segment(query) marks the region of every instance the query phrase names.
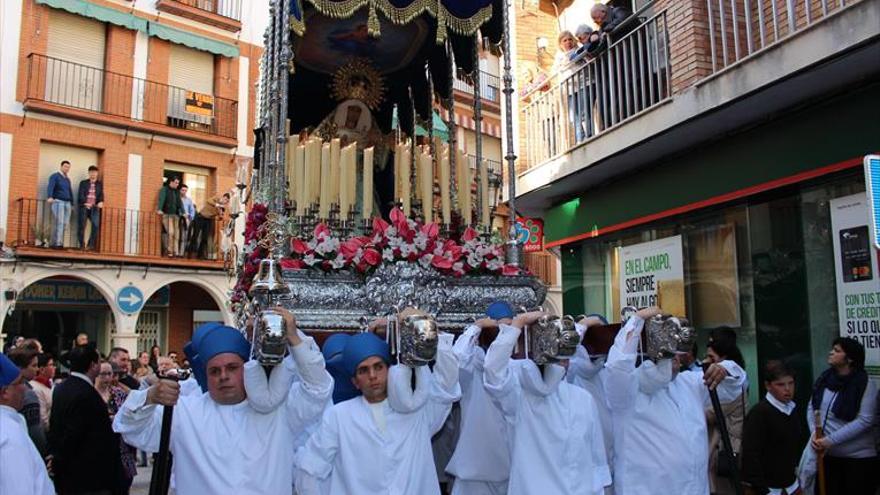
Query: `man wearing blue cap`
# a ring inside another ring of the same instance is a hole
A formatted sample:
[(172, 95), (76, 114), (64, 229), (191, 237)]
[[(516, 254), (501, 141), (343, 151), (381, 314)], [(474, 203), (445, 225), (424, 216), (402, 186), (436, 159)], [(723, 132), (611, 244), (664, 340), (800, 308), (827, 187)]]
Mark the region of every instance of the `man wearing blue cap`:
[[(323, 357), (312, 341), (297, 330), (294, 315), (282, 308), (275, 308), (283, 317), (286, 325), (290, 354), (271, 374), (282, 373), (288, 393), (282, 406), (263, 412), (257, 410), (247, 401), (248, 392), (244, 375), (246, 367), (264, 373), (258, 362), (249, 361), (251, 346), (238, 329), (219, 325), (206, 325), (196, 330), (191, 345), (187, 346), (194, 373), (207, 393), (181, 396), (179, 383), (163, 379), (146, 390), (132, 391), (114, 420), (114, 429), (123, 435), (126, 442), (148, 452), (156, 452), (159, 446), (163, 407), (176, 406), (172, 427), (170, 449), (174, 457), (173, 468), (177, 493), (181, 495), (234, 493), (259, 495), (289, 493), (292, 485), (293, 443), (308, 423), (319, 417), (332, 393), (332, 379), (324, 368)], [(294, 368), (302, 379), (293, 384)]]
[[(511, 356), (523, 329), (536, 323), (545, 313), (531, 312), (498, 321), (499, 334), (487, 350), (484, 365), (484, 386), (488, 394), (500, 409), (508, 425), (511, 449), (510, 475), (508, 489), (509, 495), (530, 495), (538, 493), (552, 493), (558, 495), (600, 495), (611, 482), (610, 470), (607, 463), (601, 426), (596, 406), (592, 397), (585, 390), (564, 381), (569, 361), (563, 357), (539, 366), (531, 359), (520, 360), (515, 367), (511, 362)], [(579, 336), (583, 335), (585, 328), (580, 321), (576, 326)]]
[(26, 382), (19, 369), (6, 355), (0, 353), (0, 495), (55, 495), (54, 483), (49, 479), (45, 465), (28, 434), (25, 420), (17, 411), (22, 405), (26, 388)]
[(445, 470), (454, 476), (452, 495), (502, 495), (507, 493), (510, 462), (507, 426), (500, 409), (492, 402), (483, 385), (483, 371), (485, 352), (478, 342), (489, 333), (497, 329), (496, 320), (512, 319), (514, 315), (513, 307), (505, 301), (495, 301), (486, 309), (486, 317), (467, 327), (455, 343), (453, 349), (459, 364), (459, 378), (462, 391), (460, 432), (454, 452)]
[[(296, 456), (297, 468), (307, 476), (297, 475), (297, 493), (301, 495), (325, 494), (334, 495), (368, 494), (373, 495), (409, 494), (430, 495), (440, 493), (431, 447), (431, 437), (442, 427), (454, 401), (460, 397), (457, 364), (451, 350), (451, 335), (440, 337), (433, 374), (426, 365), (413, 368), (398, 364), (389, 369), (391, 358), (387, 343), (372, 333), (361, 333), (350, 337), (343, 351), (343, 367), (361, 396), (336, 404), (326, 412), (319, 427)], [(416, 376), (416, 392), (410, 387), (413, 371)], [(400, 316), (406, 318), (406, 310)]]

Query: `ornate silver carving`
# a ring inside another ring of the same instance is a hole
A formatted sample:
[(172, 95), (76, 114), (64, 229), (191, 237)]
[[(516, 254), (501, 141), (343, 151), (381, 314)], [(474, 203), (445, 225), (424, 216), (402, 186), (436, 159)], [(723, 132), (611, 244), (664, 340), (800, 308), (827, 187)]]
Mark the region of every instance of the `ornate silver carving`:
[(515, 276), (507, 277), (487, 275), (469, 276), (458, 278), (442, 275), (432, 268), (426, 268), (416, 263), (399, 262), (382, 266), (367, 278), (353, 273), (324, 273), (311, 270), (285, 270), (283, 276), (290, 289), (290, 294), (278, 298), (279, 303), (296, 313), (298, 327), (306, 330), (357, 331), (362, 328), (361, 317), (366, 316), (370, 318), (385, 314), (390, 307), (417, 307), (434, 316), (440, 329), (458, 332), (476, 318), (483, 316), (487, 306), (498, 299), (508, 301), (515, 307), (535, 307), (544, 302), (547, 288), (536, 278), (528, 276)]
[(677, 353), (690, 351), (696, 339), (696, 333), (686, 318), (680, 318), (668, 315), (658, 315), (645, 322), (646, 346), (646, 354), (650, 359), (655, 360), (673, 357)]
[(538, 365), (557, 362), (561, 360), (570, 358), (574, 355), (581, 338), (575, 328), (574, 319), (570, 316), (544, 316), (526, 329), (527, 356)]
[(259, 337), (254, 340), (253, 347), (253, 354), (260, 363), (264, 365), (275, 365), (280, 364), (284, 357), (287, 349), (287, 326), (281, 314), (270, 308), (262, 310), (257, 316), (254, 323), (255, 335)]

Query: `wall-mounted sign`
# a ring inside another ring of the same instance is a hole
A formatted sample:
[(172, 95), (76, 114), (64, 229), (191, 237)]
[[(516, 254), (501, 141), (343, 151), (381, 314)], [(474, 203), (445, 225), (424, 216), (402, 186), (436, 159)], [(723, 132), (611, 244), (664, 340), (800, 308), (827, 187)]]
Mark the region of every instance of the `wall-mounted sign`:
[(621, 307), (630, 306), (640, 308), (659, 306), (667, 313), (679, 316), (685, 316), (683, 253), (681, 235), (624, 247), (619, 249), (619, 286)]
[(880, 378), (880, 272), (877, 250), (873, 247), (869, 232), (867, 198), (865, 193), (830, 200), (830, 206), (838, 306), (840, 335), (857, 339), (864, 345), (866, 352), (866, 369), (873, 377)]
[(517, 219), (517, 228), (518, 240), (524, 247), (524, 252), (538, 252), (543, 251), (544, 228), (543, 221), (539, 219), (519, 217)]
[[(16, 303), (20, 305), (59, 305), (82, 306), (107, 306), (107, 302), (97, 288), (87, 282), (76, 280), (66, 280), (44, 279), (27, 286), (16, 298)], [(170, 299), (170, 289), (166, 286), (155, 292), (146, 303), (146, 306), (168, 306)]]
[(880, 249), (880, 156), (874, 155), (867, 155), (864, 160), (864, 166), (868, 207), (868, 224), (875, 249)]

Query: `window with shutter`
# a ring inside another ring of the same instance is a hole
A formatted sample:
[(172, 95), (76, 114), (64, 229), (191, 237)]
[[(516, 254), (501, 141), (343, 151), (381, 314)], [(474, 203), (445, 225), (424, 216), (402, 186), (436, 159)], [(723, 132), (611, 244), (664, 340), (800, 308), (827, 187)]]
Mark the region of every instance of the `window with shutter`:
[(48, 43), (46, 65), (46, 89), (44, 98), (49, 102), (97, 112), (102, 111), (103, 74), (105, 51), (106, 26), (104, 23), (51, 8), (49, 19)]
[(171, 48), (169, 63), (169, 98), (169, 109), (168, 114), (173, 124), (184, 127), (194, 125), (211, 125), (213, 114), (214, 55), (210, 53), (196, 50), (179, 45), (173, 44)]

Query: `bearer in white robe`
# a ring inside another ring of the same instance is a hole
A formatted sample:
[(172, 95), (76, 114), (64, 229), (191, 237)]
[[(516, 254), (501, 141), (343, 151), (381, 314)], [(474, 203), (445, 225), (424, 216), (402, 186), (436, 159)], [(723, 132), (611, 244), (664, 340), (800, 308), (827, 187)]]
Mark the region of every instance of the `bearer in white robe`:
[(614, 425), (615, 446), (614, 485), (616, 495), (639, 495), (654, 493), (661, 487), (663, 492), (681, 495), (708, 495), (708, 437), (704, 409), (709, 406), (709, 386), (716, 387), (721, 402), (730, 402), (740, 395), (746, 374), (735, 362), (725, 361), (712, 366), (703, 374), (692, 372), (678, 373), (678, 359), (664, 359), (656, 363), (646, 360), (636, 368), (637, 351), (645, 320), (661, 312), (656, 307), (640, 311), (630, 319), (617, 335), (605, 365), (607, 373), (605, 390)]
[(445, 470), (454, 476), (452, 495), (503, 495), (507, 493), (510, 468), (509, 438), (506, 423), (500, 410), (487, 394), (483, 384), (483, 373), (485, 352), (479, 344), (483, 332), (497, 332), (496, 320), (513, 317), (514, 313), (510, 304), (504, 301), (495, 301), (486, 310), (487, 318), (482, 319), (467, 327), (455, 342), (453, 349), (459, 365), (459, 382), (462, 389), (460, 434), (453, 454)]
[(27, 388), (27, 380), (22, 376), (21, 371), (5, 354), (0, 354), (0, 495), (55, 495), (54, 486), (48, 475), (46, 466), (29, 435), (24, 417), (17, 412), (22, 406), (24, 394)]
[[(301, 495), (320, 494), (320, 486), (304, 483), (329, 479), (329, 494), (334, 495), (369, 494), (374, 495), (396, 495), (400, 494), (439, 495), (439, 487), (431, 447), (431, 438), (442, 426), (454, 402), (460, 398), (457, 363), (452, 353), (452, 336), (441, 334), (433, 373), (427, 366), (412, 368), (402, 365), (388, 366), (390, 359), (388, 344), (371, 333), (353, 335), (346, 344), (343, 354), (346, 369), (362, 395), (336, 404), (326, 412), (319, 427), (296, 456), (297, 467), (308, 476), (297, 475), (297, 492)], [(416, 376), (416, 392), (410, 387), (413, 372)]]
[[(604, 387), (604, 381), (606, 373), (604, 369), (605, 357), (599, 357), (593, 360), (583, 345), (578, 345), (575, 356), (571, 358), (566, 377), (567, 381), (586, 390), (592, 397), (597, 408), (602, 428), (606, 456), (609, 466), (613, 466), (613, 436), (611, 415), (607, 405)], [(580, 321), (585, 334), (592, 327), (603, 325), (607, 325), (607, 321), (601, 315), (589, 315)], [(610, 492), (609, 488), (606, 492)]]
[[(295, 330), (288, 332), (290, 355), (272, 371), (290, 376), (295, 365), (303, 379), (293, 386), (285, 399), (284, 406), (267, 413), (258, 412), (247, 400), (243, 374), (245, 363), (250, 354), (250, 345), (237, 329), (215, 325), (195, 332), (192, 346), (198, 358), (192, 365), (202, 367), (195, 376), (205, 382), (208, 393), (182, 396), (178, 383), (164, 380), (144, 391), (132, 391), (114, 420), (114, 430), (122, 434), (127, 443), (149, 452), (158, 451), (164, 406), (175, 406), (170, 448), (174, 457), (173, 468), (177, 493), (183, 495), (211, 493), (262, 494), (282, 494), (291, 492), (293, 453), (291, 445), (304, 426), (322, 412), (332, 392), (332, 380), (325, 370), (322, 355)], [(289, 329), (296, 329), (293, 315), (280, 308)]]
[(597, 409), (592, 397), (584, 390), (565, 381), (567, 361), (544, 365), (542, 371), (532, 360), (522, 360), (518, 366), (511, 366), (511, 355), (523, 328), (534, 323), (543, 313), (536, 312), (518, 315), (511, 321), (499, 322), (500, 333), (487, 351), (484, 367), (484, 387), (504, 414), (512, 442), (509, 495), (529, 495), (543, 493), (558, 495), (600, 495), (612, 481), (606, 459), (601, 426)]

